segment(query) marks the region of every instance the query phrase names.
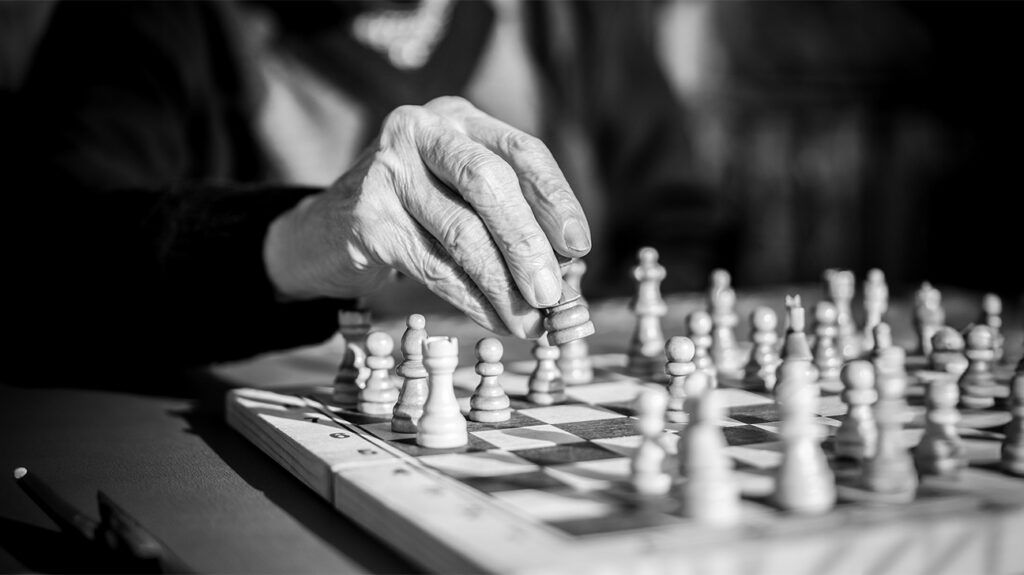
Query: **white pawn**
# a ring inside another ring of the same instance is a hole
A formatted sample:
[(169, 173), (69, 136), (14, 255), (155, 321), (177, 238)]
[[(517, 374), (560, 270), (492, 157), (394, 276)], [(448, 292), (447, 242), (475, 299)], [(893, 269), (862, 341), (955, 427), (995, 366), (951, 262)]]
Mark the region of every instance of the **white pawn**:
[(1002, 324), (1002, 300), (996, 293), (988, 293), (984, 295), (982, 303), (982, 323), (992, 329), (993, 333), (993, 349), (995, 357), (994, 361), (998, 362), (1002, 360), (1004, 353), (1004, 337), (1001, 332)]
[[(704, 390), (697, 396), (691, 420), (679, 441), (680, 472), (686, 476), (680, 487), (682, 514), (706, 525), (727, 526), (736, 524), (740, 518), (740, 489), (733, 470), (734, 464), (726, 449), (727, 443), (719, 423), (724, 418), (724, 410), (719, 400), (719, 391), (710, 387), (709, 381), (702, 384), (697, 383)], [(708, 379), (704, 373), (692, 376), (699, 379)]]
[(931, 340), (929, 360), (932, 370), (953, 374), (957, 376), (961, 376), (968, 366), (968, 360), (964, 353), (965, 345), (963, 336), (956, 330), (945, 325), (936, 330), (932, 336)]
[(686, 415), (684, 411), (684, 403), (686, 396), (685, 385), (687, 378), (693, 374), (697, 369), (694, 362), (695, 346), (690, 338), (682, 336), (674, 336), (668, 340), (665, 348), (667, 359), (665, 370), (669, 378), (669, 396), (666, 417), (668, 421), (676, 423), (686, 423)]
[(476, 373), (482, 377), (470, 401), (469, 419), (477, 422), (494, 423), (508, 421), (511, 415), (510, 402), (509, 398), (497, 380), (504, 370), (501, 360), (503, 352), (503, 346), (497, 338), (484, 338), (479, 341), (476, 347), (476, 354), (478, 361), (475, 368)]
[(816, 381), (818, 376), (817, 369), (812, 362), (813, 357), (804, 332), (805, 326), (805, 317), (800, 296), (787, 296), (786, 300), (788, 321), (789, 325), (786, 332), (780, 365), (777, 370), (776, 386), (772, 389), (778, 402), (780, 397), (780, 388), (786, 387), (791, 378), (799, 387), (807, 378), (812, 384)]
[(343, 310), (338, 313), (339, 327), (338, 332), (342, 337), (345, 350), (334, 381), (332, 396), (332, 401), (340, 406), (351, 409), (356, 408), (359, 400), (359, 393), (365, 384), (366, 379), (369, 375), (369, 371), (365, 365), (366, 354), (365, 345), (365, 339), (371, 328), (371, 316), (369, 311), (361, 310)]
[[(868, 490), (881, 494), (889, 501), (908, 502), (914, 498), (918, 484), (918, 475), (916, 471), (913, 458), (903, 438), (903, 430), (906, 417), (906, 403), (905, 396), (907, 384), (906, 378), (885, 370), (880, 370), (876, 362), (876, 387), (879, 397), (873, 409), (878, 429), (876, 449), (874, 456), (865, 460), (862, 472), (862, 482)], [(875, 334), (877, 348), (878, 336), (887, 332), (879, 329), (884, 323), (876, 327)]]
[(407, 317), (407, 328), (400, 342), (404, 359), (397, 369), (398, 375), (403, 376), (403, 383), (399, 397), (393, 411), (392, 424), (392, 431), (399, 433), (416, 433), (418, 422), (423, 412), (423, 406), (428, 396), (427, 372), (423, 362), (423, 342), (427, 336), (424, 316), (416, 313)]
[(855, 278), (852, 272), (848, 270), (826, 270), (825, 275), (829, 300), (836, 305), (838, 331), (837, 344), (844, 360), (856, 359), (860, 354), (861, 347), (858, 343), (856, 337), (856, 328), (852, 314), (852, 304), (855, 294)]
[(753, 345), (750, 359), (746, 367), (744, 381), (755, 389), (770, 391), (774, 388), (776, 381), (776, 371), (781, 360), (777, 348), (778, 336), (776, 332), (778, 321), (777, 315), (772, 308), (765, 306), (759, 306), (753, 310), (750, 317), (751, 329), (751, 337)]
[(392, 337), (384, 332), (376, 331), (369, 334), (366, 339), (366, 343), (368, 354), (365, 361), (370, 373), (359, 395), (358, 409), (361, 413), (377, 416), (391, 416), (400, 393), (390, 378), (390, 370), (395, 364), (392, 354), (394, 343)]
[(1000, 390), (992, 371), (992, 365), (995, 360), (995, 352), (993, 348), (995, 341), (995, 335), (990, 327), (986, 325), (974, 325), (967, 333), (965, 354), (968, 360), (968, 366), (960, 377), (958, 382), (960, 389), (960, 405), (965, 408), (976, 409), (987, 409), (995, 405), (994, 395)]
[(536, 342), (532, 350), (534, 357), (537, 361), (535, 368), (529, 377), (527, 400), (538, 405), (551, 405), (564, 402), (566, 398), (564, 388), (565, 386), (556, 362), (559, 356), (559, 347), (548, 345), (544, 338), (540, 338)]
[(644, 247), (638, 251), (638, 264), (632, 271), (638, 286), (630, 306), (637, 320), (629, 347), (627, 369), (630, 374), (645, 378), (655, 375), (660, 369), (665, 341), (661, 325), (661, 319), (667, 312), (667, 306), (661, 295), (660, 286), (666, 275), (666, 269), (658, 263), (659, 256), (657, 250), (651, 247)]
[(961, 419), (957, 406), (959, 398), (959, 392), (956, 382), (950, 379), (937, 379), (929, 384), (926, 399), (926, 423), (923, 436), (913, 452), (917, 470), (920, 475), (954, 476), (967, 464), (966, 447), (955, 426)]
[(881, 323), (888, 308), (889, 292), (884, 273), (879, 269), (875, 268), (870, 270), (864, 284), (863, 304), (865, 315), (865, 323), (862, 336), (862, 349), (872, 349), (874, 345), (873, 339), (874, 327)]
[(945, 311), (942, 305), (942, 293), (927, 281), (922, 283), (915, 296), (915, 311), (914, 324), (919, 343), (919, 352), (928, 358), (932, 352), (932, 341), (936, 332), (944, 326), (946, 320)]
[(713, 325), (710, 353), (713, 361), (719, 371), (724, 372), (738, 372), (743, 368), (743, 364), (739, 361), (739, 350), (735, 334), (735, 328), (738, 323), (738, 317), (735, 311), (736, 294), (731, 284), (731, 277), (728, 271), (721, 269), (716, 269), (711, 272), (708, 299), (708, 310), (711, 316)]
[(782, 442), (782, 462), (775, 472), (776, 483), (773, 501), (781, 509), (799, 514), (814, 515), (826, 513), (835, 506), (837, 496), (834, 475), (829, 465), (827, 456), (821, 446), (822, 432), (815, 420), (815, 411), (821, 393), (815, 382), (816, 375), (807, 359), (795, 361), (784, 361), (780, 368), (779, 381), (774, 391), (780, 414), (779, 432)]
[(879, 397), (875, 388), (875, 376), (873, 364), (864, 360), (854, 360), (844, 365), (840, 373), (841, 380), (845, 387), (842, 398), (848, 406), (848, 411), (835, 436), (835, 453), (837, 457), (861, 460), (874, 457), (877, 443), (877, 429), (872, 407)]
[[(557, 363), (562, 375), (563, 382), (567, 385), (576, 385), (589, 383), (593, 381), (593, 369), (589, 351), (589, 346), (585, 338), (579, 338), (565, 343), (559, 344), (560, 356)], [(586, 273), (586, 262), (575, 258), (564, 266), (564, 282), (577, 293), (581, 293), (582, 276)], [(585, 308), (589, 305), (581, 294), (577, 303)]]
[(1001, 449), (1001, 467), (1006, 473), (1024, 476), (1024, 359), (1022, 359), (1016, 368), (1016, 372), (1010, 383), (1010, 392), (1009, 409), (1012, 417), (1005, 430), (1005, 439)]
[(419, 446), (440, 449), (461, 447), (468, 444), (467, 423), (461, 412), (454, 390), (453, 374), (458, 364), (458, 341), (456, 337), (430, 336), (423, 341), (424, 364), (428, 373), (429, 394), (418, 427), (416, 441)]
[(840, 370), (844, 361), (836, 344), (836, 339), (838, 335), (837, 312), (833, 303), (825, 301), (819, 301), (815, 309), (816, 321), (815, 332), (816, 336), (813, 353), (815, 366), (818, 370), (818, 382), (824, 392), (837, 393), (841, 391), (843, 387), (840, 378)]
[(698, 310), (688, 315), (687, 322), (689, 337), (695, 345), (695, 356), (694, 360), (697, 370), (705, 373), (709, 376), (712, 387), (717, 387), (717, 369), (710, 354), (710, 349), (712, 342), (712, 336), (713, 322), (711, 317), (706, 311)]
[(636, 399), (634, 406), (637, 418), (636, 429), (642, 437), (641, 444), (631, 459), (631, 482), (635, 490), (642, 495), (661, 495), (668, 492), (672, 481), (671, 475), (664, 470), (666, 452), (660, 441), (665, 425), (665, 412), (668, 400), (668, 395), (663, 387), (650, 384), (645, 386)]

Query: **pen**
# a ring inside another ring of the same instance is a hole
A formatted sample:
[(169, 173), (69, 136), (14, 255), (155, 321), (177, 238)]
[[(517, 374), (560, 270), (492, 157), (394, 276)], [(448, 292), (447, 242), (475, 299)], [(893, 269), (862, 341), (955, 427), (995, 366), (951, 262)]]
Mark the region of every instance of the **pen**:
[(99, 522), (74, 507), (56, 493), (40, 478), (23, 467), (14, 469), (14, 477), (21, 488), (62, 530), (108, 553), (110, 559), (120, 563), (128, 572), (147, 573), (187, 573), (194, 572), (136, 520), (128, 514), (107, 495), (100, 490), (97, 494), (100, 517)]

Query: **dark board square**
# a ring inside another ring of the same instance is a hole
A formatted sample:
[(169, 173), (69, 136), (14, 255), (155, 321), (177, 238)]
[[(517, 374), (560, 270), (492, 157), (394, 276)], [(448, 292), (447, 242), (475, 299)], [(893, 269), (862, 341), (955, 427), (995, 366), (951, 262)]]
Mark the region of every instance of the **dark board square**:
[(415, 437), (406, 438), (389, 441), (389, 443), (407, 454), (418, 457), (422, 456), (443, 454), (450, 453), (467, 453), (487, 451), (497, 449), (497, 447), (480, 438), (470, 434), (468, 444), (462, 447), (447, 449), (435, 449), (425, 448), (417, 445)]
[[(511, 408), (514, 410), (538, 408), (539, 407), (548, 407), (548, 406), (535, 403), (526, 400), (526, 396), (524, 395), (510, 394), (510, 400)], [(567, 397), (565, 401), (557, 404), (558, 405), (562, 405), (581, 404), (581, 402)]]
[(778, 407), (774, 404), (759, 404), (755, 405), (738, 406), (729, 409), (728, 417), (746, 423), (759, 423), (776, 422), (780, 421), (780, 415)]
[(621, 381), (623, 380), (623, 376), (611, 370), (604, 368), (595, 368), (593, 380), (591, 383), (608, 383)]
[(681, 522), (681, 518), (656, 511), (624, 507), (611, 514), (594, 518), (550, 522), (549, 524), (571, 535), (578, 536), (593, 535), (643, 529)]
[(486, 477), (468, 477), (460, 479), (465, 483), (485, 493), (493, 493), (502, 491), (526, 489), (548, 490), (565, 487), (565, 484), (542, 471), (532, 471), (532, 472)]
[(621, 455), (590, 443), (582, 442), (557, 445), (547, 447), (518, 450), (512, 451), (518, 456), (533, 463), (544, 466), (603, 459), (617, 458)]
[(627, 417), (557, 424), (554, 426), (586, 440), (613, 438), (638, 435), (635, 426), (637, 420)]
[(467, 428), (469, 432), (485, 431), (491, 429), (506, 429), (540, 425), (544, 425), (544, 422), (523, 414), (518, 411), (513, 411), (508, 421), (493, 423), (476, 422), (467, 419)]
[(722, 428), (727, 442), (731, 446), (746, 445), (776, 441), (778, 440), (777, 434), (752, 426), (746, 425), (742, 426), (732, 426)]

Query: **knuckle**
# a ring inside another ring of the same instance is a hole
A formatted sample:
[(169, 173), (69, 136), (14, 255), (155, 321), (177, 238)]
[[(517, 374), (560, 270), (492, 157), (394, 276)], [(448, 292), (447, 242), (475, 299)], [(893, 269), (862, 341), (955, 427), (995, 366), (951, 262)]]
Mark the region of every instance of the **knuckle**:
[(520, 261), (531, 261), (540, 258), (550, 247), (546, 237), (539, 231), (521, 234), (504, 243), (504, 251), (510, 258)]
[(423, 123), (427, 116), (427, 112), (423, 107), (411, 105), (403, 105), (395, 108), (388, 114), (383, 123), (383, 132), (388, 133), (402, 133), (418, 125)]
[(549, 155), (548, 147), (538, 138), (526, 133), (514, 130), (510, 130), (503, 136), (504, 146), (508, 153), (516, 155), (521, 154), (536, 156), (545, 156)]
[(442, 231), (440, 240), (451, 255), (457, 260), (465, 260), (483, 251), (481, 248), (486, 244), (488, 237), (482, 223), (473, 218), (455, 215), (447, 217), (442, 225)]
[(424, 106), (431, 110), (439, 112), (456, 111), (469, 109), (473, 106), (463, 97), (447, 95), (434, 98)]
[(506, 163), (488, 155), (480, 153), (468, 160), (462, 165), (460, 179), (466, 183), (468, 189), (474, 196), (473, 200), (491, 205), (499, 205), (507, 202), (518, 184), (517, 176), (514, 170)]

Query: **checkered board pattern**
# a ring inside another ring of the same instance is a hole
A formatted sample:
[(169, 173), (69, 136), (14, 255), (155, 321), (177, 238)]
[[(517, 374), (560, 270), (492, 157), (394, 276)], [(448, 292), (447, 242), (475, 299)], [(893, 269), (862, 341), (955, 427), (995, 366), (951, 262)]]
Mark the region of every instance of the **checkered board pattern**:
[[(871, 572), (1010, 572), (1024, 568), (1024, 553), (1009, 542), (1024, 536), (1024, 479), (1003, 475), (996, 469), (1005, 411), (965, 412), (962, 430), (973, 465), (957, 480), (926, 478), (912, 504), (888, 505), (856, 487), (856, 468), (833, 462), (840, 484), (840, 505), (822, 518), (786, 515), (768, 504), (774, 487), (773, 470), (781, 461), (778, 410), (769, 394), (745, 389), (741, 382), (722, 378), (720, 392), (728, 411), (721, 423), (744, 495), (742, 525), (726, 530), (703, 527), (682, 516), (676, 495), (649, 499), (633, 493), (629, 483), (630, 458), (640, 442), (630, 404), (647, 382), (625, 375), (623, 354), (595, 356), (595, 382), (567, 388), (568, 402), (541, 407), (524, 401), (531, 362), (509, 363), (500, 381), (512, 400), (512, 420), (496, 424), (468, 422), (469, 446), (441, 451), (417, 446), (413, 435), (392, 433), (389, 422), (332, 407), (327, 384), (283, 393), (246, 389), (234, 390), (228, 400), (228, 422), (338, 508), (415, 561), (437, 571), (535, 572), (642, 568), (661, 571), (820, 573), (862, 571), (867, 560)], [(915, 369), (909, 400), (914, 417), (905, 432), (908, 446), (917, 443), (923, 430), (923, 386), (934, 373)], [(816, 414), (827, 449), (847, 409), (835, 394), (822, 396)], [(464, 413), (479, 378), (468, 365), (455, 372), (457, 394)], [(671, 454), (684, 424), (668, 424), (663, 443)]]

